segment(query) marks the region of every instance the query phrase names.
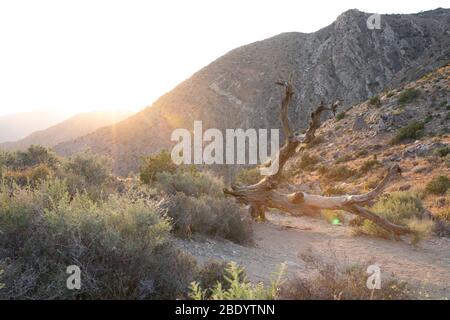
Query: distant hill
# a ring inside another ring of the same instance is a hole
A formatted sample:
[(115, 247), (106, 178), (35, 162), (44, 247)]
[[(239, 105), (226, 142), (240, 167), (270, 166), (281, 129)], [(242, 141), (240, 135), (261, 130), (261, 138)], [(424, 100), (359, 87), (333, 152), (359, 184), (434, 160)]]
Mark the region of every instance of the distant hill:
[(2, 116), (0, 116), (0, 143), (10, 141), (16, 141), (25, 137), (33, 132), (45, 129), (62, 121), (68, 118), (68, 112), (52, 110), (44, 110), (46, 111), (28, 112), (14, 113)]
[(280, 91), (273, 83), (281, 78), (287, 79), (292, 72), (296, 93), (296, 107), (289, 111), (296, 127), (305, 127), (311, 110), (322, 100), (328, 103), (340, 98), (346, 108), (383, 91), (412, 81), (446, 63), (450, 60), (450, 9), (438, 9), (415, 14), (381, 15), (381, 29), (368, 30), (366, 22), (370, 14), (355, 10), (350, 10), (342, 14), (330, 25), (314, 33), (286, 33), (235, 49), (210, 64), (160, 98), (150, 107), (113, 127), (106, 127), (85, 136), (57, 145), (54, 149), (64, 156), (88, 148), (98, 153), (112, 156), (115, 161), (115, 171), (122, 175), (138, 169), (140, 156), (171, 148), (170, 136), (173, 129), (181, 127), (191, 129), (194, 120), (203, 120), (203, 128), (280, 128), (279, 115)]
[(123, 111), (100, 111), (98, 112), (83, 113), (74, 116), (62, 122), (48, 128), (47, 129), (34, 132), (23, 139), (15, 142), (7, 142), (0, 144), (0, 149), (9, 150), (22, 150), (27, 148), (33, 144), (37, 144), (49, 147), (52, 147), (62, 142), (71, 140), (81, 136), (85, 135), (105, 126), (108, 126), (123, 120), (132, 114), (131, 112)]

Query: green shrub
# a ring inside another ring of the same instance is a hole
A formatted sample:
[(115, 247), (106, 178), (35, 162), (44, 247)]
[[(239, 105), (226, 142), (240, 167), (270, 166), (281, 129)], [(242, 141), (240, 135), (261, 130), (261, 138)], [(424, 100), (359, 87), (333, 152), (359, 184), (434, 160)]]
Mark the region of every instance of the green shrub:
[(202, 195), (208, 195), (216, 197), (223, 197), (223, 191), (224, 185), (222, 180), (207, 172), (190, 172), (182, 170), (178, 170), (172, 173), (166, 172), (161, 172), (156, 174), (156, 180), (154, 183), (155, 188), (161, 190), (170, 195), (174, 195), (179, 192), (181, 192), (188, 196), (193, 196), (198, 197)]
[(424, 123), (416, 121), (415, 121), (409, 124), (405, 127), (399, 129), (395, 135), (391, 140), (391, 144), (396, 144), (404, 141), (410, 139), (419, 139), (423, 136), (424, 130)]
[(67, 184), (69, 193), (73, 195), (77, 193), (84, 193), (94, 200), (98, 200), (104, 198), (110, 190), (110, 185), (112, 181), (112, 160), (108, 157), (95, 154), (90, 151), (85, 151), (73, 155), (63, 162), (62, 169), (58, 171), (58, 175), (61, 179), (65, 179)]
[(372, 170), (373, 169), (379, 167), (383, 166), (382, 165), (378, 160), (374, 158), (374, 159), (367, 160), (363, 163), (359, 169), (359, 171), (361, 174), (365, 174)]
[(52, 171), (48, 167), (48, 166), (44, 164), (40, 164), (35, 167), (22, 169), (23, 170), (6, 170), (2, 173), (1, 177), (10, 185), (15, 183), (16, 184), (23, 187), (28, 186), (34, 187), (36, 185), (40, 182), (46, 179), (52, 175)]
[(450, 189), (450, 179), (446, 176), (441, 175), (435, 177), (426, 185), (425, 189), (427, 193), (438, 195), (441, 195), (446, 193), (446, 191)]
[[(421, 200), (416, 194), (409, 192), (395, 192), (382, 198), (372, 206), (371, 210), (376, 214), (395, 224), (406, 226), (409, 225), (412, 230), (414, 238), (412, 242), (416, 242), (425, 236), (424, 231), (432, 231), (427, 229), (429, 225), (429, 220), (422, 220), (422, 213), (424, 209)], [(375, 224), (371, 221), (366, 219), (356, 231), (359, 233), (366, 234), (388, 239), (392, 237), (391, 233)]]
[(440, 157), (446, 157), (449, 153), (450, 155), (450, 146), (446, 146), (444, 147), (438, 148), (433, 151), (433, 153)]
[(261, 176), (258, 168), (253, 168), (249, 169), (241, 169), (237, 174), (235, 180), (236, 183), (242, 185), (251, 185), (255, 184), (260, 181), (262, 177)]
[[(212, 288), (220, 283), (224, 290), (229, 290), (231, 285), (229, 281), (227, 281), (229, 265), (229, 263), (222, 261), (210, 259), (204, 264), (199, 272), (197, 281), (200, 287), (205, 288)], [(239, 273), (239, 282), (245, 281), (247, 276), (245, 271), (242, 267), (238, 267), (243, 271)], [(207, 290), (206, 293), (206, 298), (210, 299), (210, 294), (211, 292)]]
[(308, 171), (314, 170), (316, 164), (320, 162), (320, 161), (319, 157), (312, 155), (312, 156), (307, 153), (303, 154), (300, 160), (299, 167), (301, 170)]
[(37, 166), (42, 164), (46, 166), (51, 169), (55, 169), (59, 165), (60, 161), (58, 157), (53, 152), (46, 148), (42, 146), (36, 145), (31, 145), (26, 151), (8, 152), (0, 152), (0, 166), (2, 165), (13, 171), (18, 171), (26, 169)]
[(369, 105), (377, 107), (380, 107), (381, 105), (381, 101), (378, 95), (376, 95), (372, 97), (369, 101)]
[(337, 122), (338, 121), (339, 121), (345, 118), (346, 117), (346, 113), (345, 112), (341, 112), (337, 114), (335, 118)]
[(344, 181), (353, 176), (357, 174), (356, 173), (353, 169), (351, 169), (344, 165), (339, 165), (341, 166), (334, 166), (329, 168), (325, 167), (320, 167), (319, 171), (326, 179), (334, 181)]
[(398, 99), (398, 103), (399, 105), (403, 105), (410, 102), (414, 100), (420, 96), (420, 90), (411, 88), (410, 88), (403, 90), (399, 95)]
[[(167, 298), (174, 299), (185, 293), (197, 270), (196, 262), (189, 256), (173, 247), (170, 234), (170, 223), (166, 218), (162, 218), (159, 208), (143, 201), (130, 202), (126, 197), (110, 196), (106, 202), (92, 202), (86, 195), (76, 195), (71, 199), (64, 181), (44, 181), (37, 189), (10, 189), (13, 195), (3, 186), (0, 193), (0, 242), (2, 246), (0, 253), (0, 263), (5, 272), (2, 280), (6, 287), (0, 291), (0, 299), (140, 299)], [(81, 270), (81, 290), (67, 290), (66, 285), (67, 276), (66, 268), (70, 265), (78, 265)]]
[(227, 275), (225, 278), (228, 283), (225, 285), (219, 282), (214, 287), (203, 289), (197, 282), (193, 282), (191, 285), (190, 297), (195, 300), (203, 300), (208, 298), (212, 300), (272, 300), (277, 297), (279, 289), (282, 284), (282, 278), (284, 274), (285, 266), (283, 265), (273, 279), (267, 288), (263, 283), (253, 284), (247, 280), (244, 274), (246, 270), (232, 261), (226, 269)]
[(246, 214), (243, 210), (233, 199), (227, 198), (217, 198), (204, 195), (198, 198), (190, 197), (182, 193), (177, 193), (163, 204), (163, 208), (167, 210), (167, 215), (171, 218), (175, 234), (181, 237), (188, 237), (194, 234), (201, 234), (216, 237), (221, 237), (239, 243), (245, 244), (251, 242), (252, 238), (252, 231), (250, 221), (247, 224), (242, 217)]
[(157, 173), (163, 172), (174, 173), (178, 167), (172, 161), (170, 153), (163, 149), (159, 154), (142, 158), (142, 162), (140, 170), (140, 178), (143, 183), (149, 184), (155, 180)]

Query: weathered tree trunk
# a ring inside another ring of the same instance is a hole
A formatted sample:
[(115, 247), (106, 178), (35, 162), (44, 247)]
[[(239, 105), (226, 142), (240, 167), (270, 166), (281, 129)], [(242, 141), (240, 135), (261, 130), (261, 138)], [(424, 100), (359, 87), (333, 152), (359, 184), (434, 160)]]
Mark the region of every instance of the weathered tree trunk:
[(299, 216), (311, 211), (323, 209), (342, 210), (358, 215), (397, 235), (405, 234), (411, 231), (406, 227), (394, 224), (362, 207), (378, 196), (392, 180), (400, 175), (402, 170), (397, 166), (393, 166), (389, 171), (386, 176), (373, 191), (360, 195), (347, 195), (330, 197), (308, 194), (304, 192), (296, 192), (288, 194), (282, 192), (277, 189), (281, 181), (282, 171), (286, 163), (297, 151), (301, 152), (313, 142), (316, 130), (321, 126), (320, 116), (326, 109), (335, 113), (338, 102), (326, 108), (322, 102), (311, 115), (311, 121), (305, 135), (294, 134), (289, 124), (288, 115), (288, 109), (291, 103), (294, 92), (291, 82), (276, 82), (284, 89), (284, 96), (281, 104), (280, 117), (286, 139), (278, 154), (279, 168), (277, 173), (265, 177), (254, 185), (242, 186), (232, 186), (230, 190), (224, 188), (224, 193), (235, 198), (241, 203), (249, 205), (252, 218), (265, 219), (265, 208), (275, 208), (288, 213)]

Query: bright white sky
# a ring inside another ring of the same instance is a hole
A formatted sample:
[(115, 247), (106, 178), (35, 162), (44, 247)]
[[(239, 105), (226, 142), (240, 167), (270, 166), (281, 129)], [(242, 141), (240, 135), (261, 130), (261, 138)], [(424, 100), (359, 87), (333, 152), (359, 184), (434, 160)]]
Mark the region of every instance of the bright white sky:
[(411, 13), (448, 6), (448, 0), (370, 0), (307, 1), (293, 0), (170, 0), (148, 1), (82, 0), (73, 1), (53, 0), (0, 0), (0, 115), (25, 111), (44, 109), (63, 109), (72, 113), (109, 108), (125, 108), (137, 111), (151, 104), (154, 100), (199, 69), (233, 48), (288, 31), (312, 32), (329, 24), (343, 11), (354, 8), (367, 12), (388, 13)]

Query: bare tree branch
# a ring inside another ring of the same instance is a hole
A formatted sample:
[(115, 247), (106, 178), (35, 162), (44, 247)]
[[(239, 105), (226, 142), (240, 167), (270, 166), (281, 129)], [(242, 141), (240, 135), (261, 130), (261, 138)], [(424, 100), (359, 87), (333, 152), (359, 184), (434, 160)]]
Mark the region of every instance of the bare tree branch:
[(288, 114), (288, 108), (292, 101), (294, 93), (291, 81), (280, 81), (275, 83), (285, 88), (280, 110), (280, 117), (286, 138), (278, 156), (279, 168), (278, 172), (271, 176), (267, 176), (254, 185), (242, 186), (232, 186), (231, 190), (224, 189), (225, 194), (236, 198), (238, 202), (249, 205), (250, 214), (254, 218), (265, 219), (265, 209), (270, 208), (275, 208), (294, 215), (304, 215), (310, 212), (322, 209), (343, 210), (362, 217), (397, 235), (411, 232), (408, 228), (394, 224), (362, 207), (380, 195), (393, 180), (401, 174), (399, 166), (393, 166), (375, 189), (365, 194), (357, 195), (347, 195), (331, 197), (310, 194), (302, 192), (296, 192), (288, 194), (282, 192), (277, 189), (281, 181), (282, 171), (286, 163), (296, 152), (297, 148), (301, 145), (300, 152), (314, 141), (316, 131), (321, 127), (321, 116), (324, 111), (331, 111), (334, 115), (340, 102), (336, 102), (329, 107), (325, 107), (323, 101), (311, 115), (311, 120), (309, 126), (304, 135), (294, 135), (289, 123)]

